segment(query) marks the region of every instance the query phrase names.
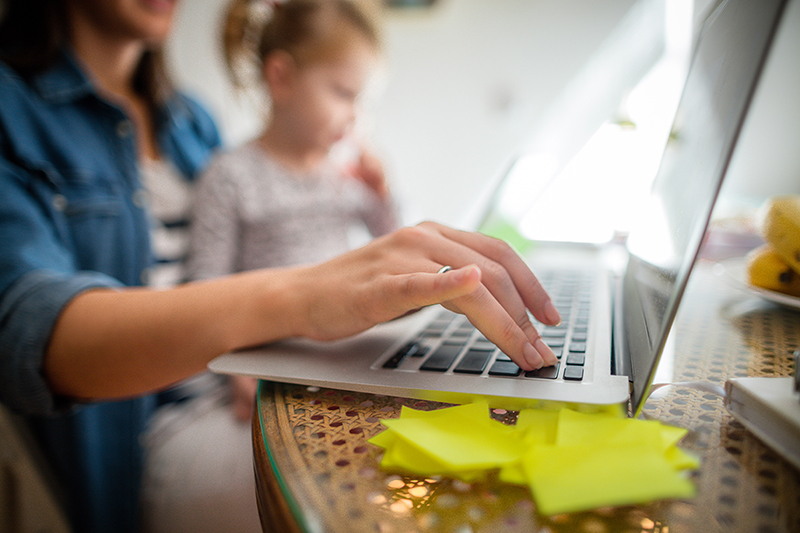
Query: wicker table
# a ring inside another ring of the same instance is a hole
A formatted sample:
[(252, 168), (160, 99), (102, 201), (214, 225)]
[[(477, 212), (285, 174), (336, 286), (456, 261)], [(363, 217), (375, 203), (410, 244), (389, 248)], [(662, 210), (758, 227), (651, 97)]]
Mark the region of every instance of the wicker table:
[[(611, 508), (546, 518), (537, 513), (528, 489), (491, 480), (470, 484), (446, 478), (397, 475), (378, 468), (382, 450), (366, 441), (382, 430), (379, 419), (398, 416), (402, 404), (419, 409), (437, 409), (446, 404), (261, 381), (253, 423), (254, 455), (259, 505), (264, 531), (289, 532), (476, 532), (586, 531), (594, 533), (617, 531), (703, 531), (781, 532), (800, 531), (800, 472), (757, 439), (727, 413), (719, 396), (687, 387), (668, 387), (664, 393), (647, 401), (644, 415), (691, 430), (680, 445), (703, 458), (701, 468), (692, 475), (699, 493), (689, 501), (660, 501), (648, 505)], [(701, 262), (693, 273), (660, 369), (669, 372), (671, 382), (704, 380), (721, 384), (731, 376), (787, 376), (793, 372), (792, 352), (800, 346), (800, 313), (776, 306), (735, 289), (714, 274), (711, 264)], [(516, 413), (496, 410), (493, 417), (514, 424)]]

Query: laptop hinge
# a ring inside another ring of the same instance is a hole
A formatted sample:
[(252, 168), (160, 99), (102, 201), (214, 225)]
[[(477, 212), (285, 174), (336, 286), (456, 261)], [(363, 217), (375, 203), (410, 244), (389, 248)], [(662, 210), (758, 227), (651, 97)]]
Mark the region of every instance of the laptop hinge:
[(631, 367), (628, 347), (625, 341), (623, 311), (623, 299), (621, 295), (622, 285), (622, 280), (620, 276), (614, 276), (609, 279), (611, 284), (612, 306), (613, 311), (612, 318), (612, 336), (611, 375), (624, 375), (631, 378)]

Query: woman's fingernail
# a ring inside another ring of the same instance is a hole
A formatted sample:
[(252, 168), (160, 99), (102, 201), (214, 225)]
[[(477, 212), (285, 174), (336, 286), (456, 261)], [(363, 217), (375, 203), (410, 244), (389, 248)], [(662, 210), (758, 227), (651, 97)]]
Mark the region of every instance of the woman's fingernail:
[(545, 315), (547, 319), (551, 325), (557, 325), (561, 323), (561, 318), (560, 314), (552, 302), (553, 301), (548, 300), (545, 305), (544, 309)]
[(532, 344), (526, 343), (523, 349), (523, 355), (525, 360), (531, 365), (533, 369), (540, 369), (543, 365), (543, 359), (539, 353)]
[(542, 338), (538, 338), (535, 342), (535, 347), (542, 358), (547, 365), (552, 365), (556, 364), (558, 360), (550, 347), (544, 342)]

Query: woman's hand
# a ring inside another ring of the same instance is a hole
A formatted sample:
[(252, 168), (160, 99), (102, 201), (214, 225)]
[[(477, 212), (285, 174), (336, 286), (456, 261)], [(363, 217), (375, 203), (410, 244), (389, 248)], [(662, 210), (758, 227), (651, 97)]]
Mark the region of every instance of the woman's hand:
[[(451, 310), (465, 314), (472, 323), (526, 371), (558, 362), (551, 349), (544, 343), (528, 317), (528, 309), (542, 323), (554, 325), (560, 322), (560, 316), (540, 283), (514, 250), (504, 242), (479, 234), (456, 230), (431, 222), (425, 222), (415, 227), (402, 229), (376, 240), (364, 247), (327, 262), (297, 272), (304, 304), (299, 310), (305, 324), (302, 334), (315, 339), (333, 339), (351, 335), (424, 306), (440, 303)], [(441, 274), (436, 273), (445, 264), (453, 269)]]

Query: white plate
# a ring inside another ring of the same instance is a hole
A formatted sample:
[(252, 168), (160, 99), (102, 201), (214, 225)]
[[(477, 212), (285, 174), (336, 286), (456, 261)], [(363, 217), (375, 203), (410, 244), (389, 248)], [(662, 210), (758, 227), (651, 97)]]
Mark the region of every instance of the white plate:
[(722, 260), (715, 265), (714, 271), (720, 274), (729, 282), (735, 286), (761, 298), (788, 308), (800, 311), (800, 298), (786, 294), (757, 287), (747, 282), (746, 267), (746, 260), (742, 257)]

